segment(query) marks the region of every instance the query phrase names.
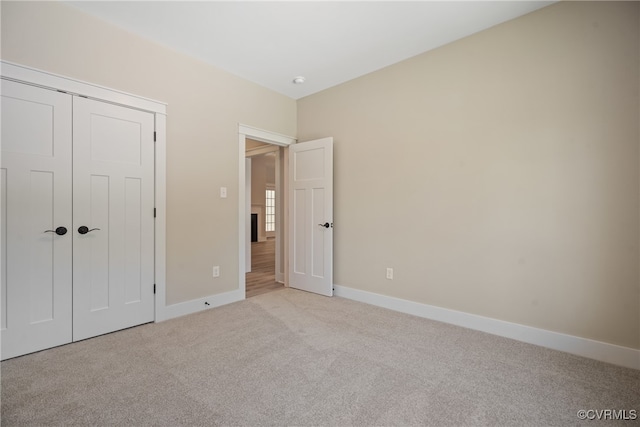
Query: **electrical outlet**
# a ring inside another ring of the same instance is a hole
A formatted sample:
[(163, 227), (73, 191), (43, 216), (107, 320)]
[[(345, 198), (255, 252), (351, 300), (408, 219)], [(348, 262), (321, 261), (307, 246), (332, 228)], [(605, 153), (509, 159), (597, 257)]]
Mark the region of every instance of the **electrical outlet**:
[(387, 268), (386, 271), (386, 279), (393, 280), (393, 268)]
[(225, 187), (220, 187), (220, 197), (222, 198), (226, 198), (227, 196), (227, 188)]
[(219, 277), (220, 275), (220, 267), (218, 266), (213, 266), (213, 277)]

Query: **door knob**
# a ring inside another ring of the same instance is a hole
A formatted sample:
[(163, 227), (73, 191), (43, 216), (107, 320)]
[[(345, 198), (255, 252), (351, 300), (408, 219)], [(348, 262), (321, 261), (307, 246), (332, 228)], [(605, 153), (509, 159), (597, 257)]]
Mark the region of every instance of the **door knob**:
[(58, 227), (54, 230), (46, 230), (45, 233), (51, 232), (55, 232), (58, 235), (64, 235), (68, 232), (67, 231), (66, 227), (61, 226), (59, 227)]
[(78, 229), (78, 233), (83, 235), (95, 230), (101, 230), (98, 228), (89, 229), (88, 227), (84, 226), (80, 226)]
[(330, 228), (331, 225), (327, 222), (323, 224), (317, 224), (320, 226), (326, 228)]

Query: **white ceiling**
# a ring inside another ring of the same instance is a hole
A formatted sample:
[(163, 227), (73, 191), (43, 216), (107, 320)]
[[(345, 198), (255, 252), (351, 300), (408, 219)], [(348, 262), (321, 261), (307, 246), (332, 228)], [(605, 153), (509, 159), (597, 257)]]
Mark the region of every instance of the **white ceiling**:
[[(553, 1), (391, 1), (381, 2), (359, 1), (292, 2), (150, 1), (74, 1), (66, 3), (146, 38), (199, 59), (295, 99), (309, 95), (419, 54), (551, 4)], [(306, 81), (302, 86), (291, 83), (295, 76), (304, 76)]]

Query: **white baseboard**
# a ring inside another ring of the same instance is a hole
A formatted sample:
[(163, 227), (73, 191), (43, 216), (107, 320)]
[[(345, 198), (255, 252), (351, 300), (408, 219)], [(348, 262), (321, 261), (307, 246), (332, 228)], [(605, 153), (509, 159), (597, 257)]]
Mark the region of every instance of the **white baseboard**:
[(246, 299), (244, 290), (239, 289), (232, 291), (180, 303), (166, 306), (160, 313), (157, 313), (156, 322), (162, 321), (198, 312), (212, 308), (217, 307)]
[(385, 308), (425, 318), (468, 328), (532, 344), (634, 369), (640, 369), (640, 350), (550, 331), (481, 316), (383, 295), (341, 286), (334, 284), (334, 295)]

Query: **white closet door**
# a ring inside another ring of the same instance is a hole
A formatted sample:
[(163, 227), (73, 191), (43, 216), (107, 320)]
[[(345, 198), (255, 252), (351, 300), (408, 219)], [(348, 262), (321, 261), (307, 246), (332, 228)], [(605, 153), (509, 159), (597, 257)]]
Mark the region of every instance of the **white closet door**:
[[(72, 96), (62, 93), (8, 81), (2, 79), (1, 94), (2, 155), (1, 176), (1, 291), (1, 358), (5, 359), (71, 342), (72, 338), (72, 261), (71, 199), (72, 123), (71, 118)], [(62, 226), (68, 230), (64, 235)]]
[(73, 288), (73, 337), (75, 341), (152, 321), (154, 317), (154, 218), (153, 214), (154, 200), (154, 114), (78, 97), (73, 102), (74, 139), (73, 212), (74, 217), (73, 234), (74, 245)]

